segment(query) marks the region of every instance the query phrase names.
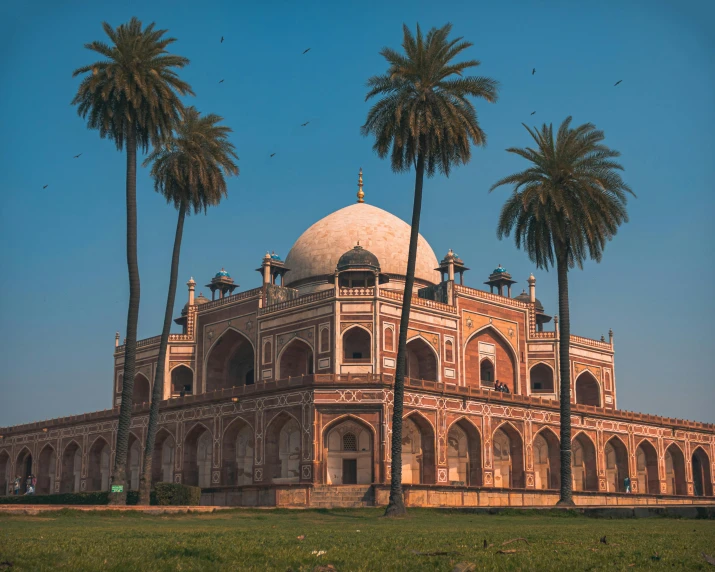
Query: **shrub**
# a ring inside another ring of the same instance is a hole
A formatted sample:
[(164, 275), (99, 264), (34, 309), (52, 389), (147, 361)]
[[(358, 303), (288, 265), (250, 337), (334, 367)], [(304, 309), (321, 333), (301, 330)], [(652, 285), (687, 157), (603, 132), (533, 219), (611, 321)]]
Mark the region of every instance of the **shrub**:
[(197, 487), (180, 484), (160, 482), (155, 484), (156, 504), (160, 505), (183, 506), (196, 506), (200, 504), (201, 489)]

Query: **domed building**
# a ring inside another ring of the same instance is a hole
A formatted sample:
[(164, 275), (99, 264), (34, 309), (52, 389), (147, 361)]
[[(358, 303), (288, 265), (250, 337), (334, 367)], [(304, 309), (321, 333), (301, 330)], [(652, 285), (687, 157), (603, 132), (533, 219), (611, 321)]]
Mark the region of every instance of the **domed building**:
[[(210, 281), (211, 300), (195, 293), (196, 281), (188, 280), (188, 300), (177, 320), (183, 332), (170, 335), (164, 374), (164, 392), (152, 466), (152, 479), (201, 486), (203, 504), (247, 506), (355, 506), (387, 504), (390, 477), (393, 394), (410, 232), (408, 223), (365, 201), (360, 187), (357, 202), (324, 217), (299, 236), (283, 261), (275, 252), (262, 256), (255, 287), (243, 291), (223, 267)], [(530, 275), (525, 292), (512, 298), (511, 287), (518, 282), (500, 263), (487, 277), (488, 291), (465, 285), (466, 263), (451, 249), (439, 262), (428, 242), (420, 235), (406, 344), (407, 348), (401, 472), (408, 506), (554, 505), (558, 499), (560, 468), (559, 420), (561, 336), (556, 316), (550, 316), (536, 296), (536, 280)], [(618, 410), (613, 333), (599, 340), (570, 335), (573, 490), (576, 504), (713, 504), (715, 441), (714, 425)], [(113, 401), (111, 410), (0, 429), (0, 493), (7, 493), (12, 474), (36, 474), (39, 493), (103, 490), (108, 488), (122, 391), (125, 349), (116, 333), (112, 387)], [(157, 336), (138, 341), (128, 465), (129, 487), (137, 486), (160, 340)], [(632, 494), (625, 494), (624, 478), (630, 478)]]

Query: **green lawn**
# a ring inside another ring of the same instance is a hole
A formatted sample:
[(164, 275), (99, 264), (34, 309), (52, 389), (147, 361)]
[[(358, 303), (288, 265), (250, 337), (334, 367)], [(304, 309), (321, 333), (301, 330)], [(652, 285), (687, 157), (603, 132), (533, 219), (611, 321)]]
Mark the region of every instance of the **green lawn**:
[[(480, 569), (511, 570), (699, 570), (715, 569), (702, 558), (701, 551), (715, 556), (715, 521), (667, 519), (663, 518), (610, 520), (573, 516), (525, 515), (480, 515), (412, 508), (407, 518), (396, 520), (381, 519), (382, 509), (338, 510), (309, 511), (261, 510), (234, 510), (209, 514), (157, 516), (134, 514), (80, 513), (69, 511), (39, 516), (0, 516), (0, 571), (39, 570), (143, 570), (279, 570), (310, 571), (331, 565), (337, 570), (451, 570), (460, 562), (472, 562)], [(527, 539), (528, 543), (519, 540), (503, 546), (504, 541), (520, 537)], [(605, 534), (607, 545), (599, 542)], [(514, 549), (516, 553), (498, 553)]]

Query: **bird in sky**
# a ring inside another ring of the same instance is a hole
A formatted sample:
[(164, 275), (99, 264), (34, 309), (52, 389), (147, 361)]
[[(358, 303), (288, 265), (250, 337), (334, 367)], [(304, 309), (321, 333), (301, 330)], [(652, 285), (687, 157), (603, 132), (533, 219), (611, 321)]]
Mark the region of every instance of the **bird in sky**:
[(75, 158), (75, 159), (80, 157), (82, 154), (82, 153), (79, 154), (74, 156), (73, 158)]
[(47, 185), (45, 185), (44, 184), (43, 189), (45, 189), (49, 186)]
[(618, 85), (623, 81), (621, 80), (617, 81), (614, 85), (614, 87)]
[(270, 156), (271, 158), (275, 156), (276, 154), (277, 153), (272, 153)]
[(303, 55), (310, 51), (312, 49), (310, 48), (307, 49), (302, 53)]
[(224, 79), (223, 79), (218, 82), (220, 84), (224, 82)]
[(310, 122), (311, 121), (308, 121), (306, 122), (302, 124), (301, 123), (301, 127), (303, 127), (307, 126)]
[(535, 69), (534, 67), (532, 70), (532, 75), (534, 75), (536, 70)]
[(224, 39), (223, 35), (222, 37), (221, 35), (220, 43), (223, 43)]
[(533, 111), (530, 115), (534, 116), (533, 115), (537, 112), (535, 111)]

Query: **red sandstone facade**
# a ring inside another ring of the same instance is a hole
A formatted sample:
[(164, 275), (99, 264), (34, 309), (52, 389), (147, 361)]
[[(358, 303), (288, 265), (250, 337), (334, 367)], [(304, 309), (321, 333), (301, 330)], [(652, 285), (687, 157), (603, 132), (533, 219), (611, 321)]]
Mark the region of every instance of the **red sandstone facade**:
[[(405, 240), (405, 223), (374, 207), (358, 204), (334, 213), (304, 233), (284, 262), (267, 254), (261, 266), (262, 286), (232, 295), (235, 284), (224, 270), (208, 284), (217, 300), (194, 296), (195, 282), (189, 281), (189, 300), (180, 318), (183, 334), (171, 334), (152, 478), (201, 486), (207, 503), (255, 505), (322, 505), (330, 485), (353, 485), (374, 491), (360, 500), (383, 502), (389, 477), (393, 382), (401, 307), (404, 260), (387, 252)], [(549, 319), (535, 296), (535, 280), (528, 279), (530, 293), (510, 297), (511, 276), (499, 267), (489, 278), (495, 294), (461, 285), (454, 277), (467, 269), (453, 252), (438, 264), (427, 242), (420, 243), (416, 291), (410, 320), (403, 442), (403, 476), (412, 504), (464, 505), (552, 503), (559, 485), (559, 330), (542, 331)], [(715, 430), (713, 425), (626, 412), (617, 408), (613, 334), (607, 341), (572, 336), (570, 357), (575, 490), (578, 503), (602, 504), (624, 502), (624, 477), (630, 477), (633, 494), (626, 501), (643, 503), (714, 502)], [(121, 392), (124, 352), (116, 339), (112, 410), (0, 429), (0, 494), (5, 494), (14, 476), (33, 472), (38, 478), (38, 493), (101, 490), (109, 486)], [(139, 341), (128, 471), (133, 489), (137, 486), (160, 337)], [(336, 235), (324, 245), (332, 224), (358, 229), (363, 248), (346, 249), (340, 241), (358, 242)], [(494, 391), (496, 379), (509, 387), (510, 394)]]

